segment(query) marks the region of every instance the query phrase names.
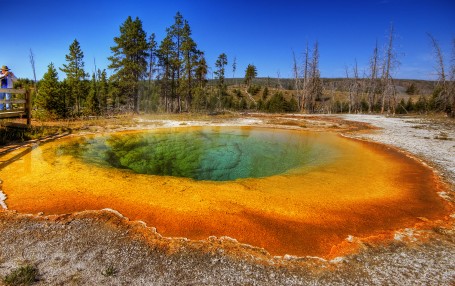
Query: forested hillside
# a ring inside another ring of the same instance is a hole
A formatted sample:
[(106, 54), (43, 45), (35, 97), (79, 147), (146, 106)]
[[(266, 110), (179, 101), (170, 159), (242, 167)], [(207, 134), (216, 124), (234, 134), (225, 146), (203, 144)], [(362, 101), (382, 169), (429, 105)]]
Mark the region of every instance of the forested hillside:
[[(115, 45), (110, 48), (109, 66), (90, 74), (85, 70), (85, 61), (82, 47), (77, 38), (72, 42), (62, 68), (50, 63), (44, 77), (36, 84), (32, 80), (22, 79), (15, 83), (17, 88), (31, 88), (33, 93), (34, 117), (40, 119), (52, 119), (75, 118), (83, 116), (103, 116), (127, 112), (142, 113), (158, 112), (163, 113), (245, 111), (321, 113), (383, 113), (392, 114), (444, 112), (451, 116), (455, 115), (455, 61), (447, 68), (437, 41), (429, 34), (433, 48), (438, 74), (438, 81), (430, 81), (394, 79), (392, 75), (399, 65), (394, 50), (395, 33), (392, 25), (384, 51), (379, 51), (377, 42), (373, 50), (368, 70), (360, 71), (356, 63), (351, 67), (346, 67), (346, 77), (334, 79), (322, 78), (319, 68), (319, 42), (305, 48), (303, 62), (297, 61), (294, 54), (293, 78), (257, 78), (258, 72), (256, 65), (249, 64), (245, 70), (237, 71), (237, 59), (221, 52), (213, 65), (207, 62), (203, 51), (193, 39), (190, 23), (178, 12), (171, 27), (165, 28), (166, 36), (162, 39), (156, 39), (155, 33), (144, 32), (141, 19), (128, 17), (120, 27), (118, 36), (114, 38)], [(58, 70), (65, 75), (63, 80), (59, 79)], [(231, 79), (228, 75), (239, 75)]]

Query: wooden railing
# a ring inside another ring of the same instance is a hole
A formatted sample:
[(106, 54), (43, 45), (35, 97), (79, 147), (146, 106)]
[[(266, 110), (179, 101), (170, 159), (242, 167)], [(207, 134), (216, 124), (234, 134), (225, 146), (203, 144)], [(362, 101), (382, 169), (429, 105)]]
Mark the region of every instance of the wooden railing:
[[(17, 89), (0, 89), (0, 93), (7, 93), (11, 94), (11, 99), (6, 101), (6, 97), (0, 100), (0, 104), (3, 104), (3, 110), (0, 110), (0, 119), (5, 118), (11, 118), (18, 117), (27, 119), (27, 125), (30, 126), (31, 124), (31, 98), (29, 90)], [(9, 108), (10, 109), (6, 110), (6, 105), (9, 104)]]

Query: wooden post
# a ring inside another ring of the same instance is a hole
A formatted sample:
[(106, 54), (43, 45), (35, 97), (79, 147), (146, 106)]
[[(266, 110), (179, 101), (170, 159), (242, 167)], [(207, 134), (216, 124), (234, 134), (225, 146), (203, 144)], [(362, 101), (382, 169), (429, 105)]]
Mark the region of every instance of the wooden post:
[(31, 104), (31, 96), (32, 94), (29, 89), (27, 89), (25, 94), (26, 100), (26, 107), (25, 105), (27, 120), (27, 127), (31, 127), (31, 109), (32, 111)]

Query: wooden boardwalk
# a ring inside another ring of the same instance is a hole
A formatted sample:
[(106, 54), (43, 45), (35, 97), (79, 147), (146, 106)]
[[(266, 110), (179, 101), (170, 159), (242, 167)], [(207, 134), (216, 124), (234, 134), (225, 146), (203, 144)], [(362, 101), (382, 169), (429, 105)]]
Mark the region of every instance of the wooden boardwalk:
[[(31, 96), (29, 90), (19, 89), (0, 89), (0, 93), (11, 93), (11, 100), (1, 99), (0, 102), (4, 106), (4, 110), (0, 110), (0, 119), (7, 118), (27, 118), (27, 126), (31, 126)], [(7, 102), (11, 108), (8, 110), (6, 110), (6, 106)]]

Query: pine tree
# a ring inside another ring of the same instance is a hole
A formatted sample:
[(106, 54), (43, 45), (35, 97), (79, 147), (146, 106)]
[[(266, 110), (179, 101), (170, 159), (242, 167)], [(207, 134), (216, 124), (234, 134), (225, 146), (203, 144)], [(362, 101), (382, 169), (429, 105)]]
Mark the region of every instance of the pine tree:
[(267, 101), (266, 106), (266, 110), (269, 112), (282, 112), (286, 111), (286, 103), (287, 103), (282, 93), (281, 92), (277, 92)]
[(203, 52), (199, 52), (199, 56), (196, 65), (195, 76), (198, 83), (198, 87), (200, 88), (204, 88), (205, 87), (207, 83), (207, 79), (206, 77), (208, 72), (208, 68), (207, 63), (205, 59), (204, 54)]
[(173, 100), (174, 80), (175, 76), (174, 69), (172, 64), (172, 60), (174, 51), (174, 44), (169, 34), (161, 41), (158, 51), (158, 56), (159, 64), (161, 68), (160, 80), (161, 86), (161, 94), (162, 100), (164, 104), (165, 111), (170, 112), (173, 110)]
[(183, 87), (182, 90), (186, 96), (185, 99), (185, 108), (188, 112), (191, 105), (193, 88), (194, 70), (196, 68), (199, 55), (200, 55), (200, 51), (197, 50), (197, 46), (191, 36), (192, 32), (190, 27), (187, 21), (185, 21), (183, 29), (182, 38), (182, 43), (181, 48), (183, 56), (183, 67), (182, 82), (181, 86)]
[(409, 95), (414, 95), (418, 93), (417, 87), (416, 87), (414, 83), (411, 83), (406, 90), (406, 93)]
[(227, 85), (226, 87), (225, 80), (225, 67), (228, 63), (227, 57), (225, 53), (223, 53), (218, 56), (218, 58), (215, 63), (215, 67), (217, 68), (215, 72), (216, 77), (218, 80), (218, 94), (217, 98), (218, 104), (218, 108), (221, 108), (221, 96), (226, 93)]
[(203, 51), (199, 51), (197, 59), (195, 64), (194, 75), (196, 83), (194, 90), (194, 99), (192, 103), (193, 110), (199, 111), (203, 109), (207, 109), (208, 101), (208, 96), (206, 88), (207, 82), (207, 78), (208, 68), (207, 63), (205, 59)]
[(167, 30), (168, 35), (174, 44), (174, 49), (171, 60), (171, 65), (173, 69), (172, 92), (172, 96), (176, 98), (177, 102), (177, 109), (180, 113), (182, 111), (181, 102), (180, 86), (181, 82), (180, 80), (182, 72), (182, 65), (183, 61), (182, 54), (182, 48), (184, 28), (184, 24), (185, 22), (181, 13), (177, 12), (174, 18), (174, 24), (169, 28)]
[(142, 22), (138, 17), (133, 21), (131, 17), (129, 16), (120, 28), (120, 36), (114, 38), (115, 46), (110, 48), (114, 55), (108, 58), (111, 62), (109, 68), (114, 70), (114, 74), (112, 75), (112, 79), (117, 85), (120, 90), (126, 97), (129, 103), (132, 103), (134, 113), (135, 112), (139, 112), (139, 83), (145, 75), (147, 70), (148, 44), (146, 38), (146, 34), (142, 28)]
[(64, 81), (59, 82), (59, 93), (62, 99), (63, 109), (63, 117), (66, 118), (72, 115), (75, 115), (69, 111), (74, 109), (74, 99), (72, 90), (69, 84), (67, 79), (62, 80)]
[(217, 68), (215, 72), (216, 77), (218, 80), (218, 87), (223, 90), (225, 87), (225, 67), (228, 63), (227, 56), (225, 53), (223, 53), (219, 55), (215, 63), (215, 67)]
[(428, 111), (428, 102), (425, 96), (421, 95), (420, 95), (417, 102), (416, 103), (414, 107), (416, 111), (418, 111), (420, 113), (424, 113)]
[(148, 72), (148, 83), (145, 101), (145, 111), (148, 112), (151, 110), (157, 110), (158, 104), (156, 96), (156, 85), (152, 83), (155, 78), (155, 74), (157, 61), (157, 43), (155, 39), (155, 35), (153, 32), (149, 38), (148, 44), (149, 48)]
[(150, 37), (149, 38), (148, 44), (149, 50), (149, 60), (148, 64), (149, 64), (148, 76), (149, 86), (151, 85), (151, 81), (152, 81), (155, 70), (156, 61), (157, 51), (157, 43), (155, 39), (155, 33), (152, 33)]
[(404, 114), (407, 113), (406, 107), (406, 103), (404, 99), (403, 97), (395, 108), (396, 113), (400, 114)]
[[(172, 26), (166, 29), (166, 36), (161, 42), (157, 50), (157, 54), (159, 70), (158, 78), (162, 102), (167, 112), (175, 111), (180, 112), (184, 110), (188, 111), (193, 106), (192, 99), (197, 87), (199, 89), (205, 86), (207, 70), (207, 66), (204, 57), (204, 53), (197, 49), (197, 45), (192, 38), (192, 32), (188, 22), (183, 17), (178, 11)], [(206, 93), (198, 91), (198, 95)]]
[(411, 97), (409, 97), (405, 107), (408, 112), (410, 112), (414, 111), (414, 104)]
[(96, 78), (95, 73), (92, 74), (92, 79), (90, 85), (90, 90), (87, 99), (87, 103), (86, 108), (87, 112), (85, 113), (92, 115), (100, 115), (99, 97), (98, 86)]
[(262, 98), (262, 99), (264, 102), (267, 98), (269, 94), (269, 91), (267, 86), (266, 86), (263, 91)]
[(98, 77), (99, 81), (98, 86), (98, 90), (100, 111), (103, 115), (104, 114), (106, 113), (108, 109), (109, 85), (107, 79), (107, 74), (105, 69), (102, 70), (102, 71), (98, 69)]
[(72, 97), (72, 101), (74, 101), (76, 115), (80, 112), (85, 95), (84, 93), (83, 82), (87, 76), (84, 70), (84, 55), (81, 49), (79, 42), (75, 39), (69, 48), (69, 53), (65, 57), (68, 64), (63, 64), (63, 68), (59, 69), (66, 74), (67, 83), (71, 91)]
[(251, 64), (249, 64), (246, 69), (245, 74), (245, 83), (249, 86), (250, 86), (254, 78), (256, 78), (257, 74), (257, 70), (255, 66)]
[(246, 110), (247, 108), (247, 103), (245, 98), (243, 97), (242, 97), (239, 103), (238, 108), (241, 110)]
[(235, 79), (235, 73), (237, 69), (237, 60), (235, 56), (232, 64), (233, 79)]
[(65, 115), (65, 109), (64, 98), (60, 94), (60, 87), (58, 79), (58, 75), (53, 63), (50, 63), (47, 70), (39, 84), (39, 90), (35, 102), (37, 108), (45, 111), (46, 115), (55, 118), (63, 118)]
[(293, 96), (287, 104), (286, 109), (285, 111), (290, 112), (295, 112), (299, 110), (298, 103), (297, 101)]

